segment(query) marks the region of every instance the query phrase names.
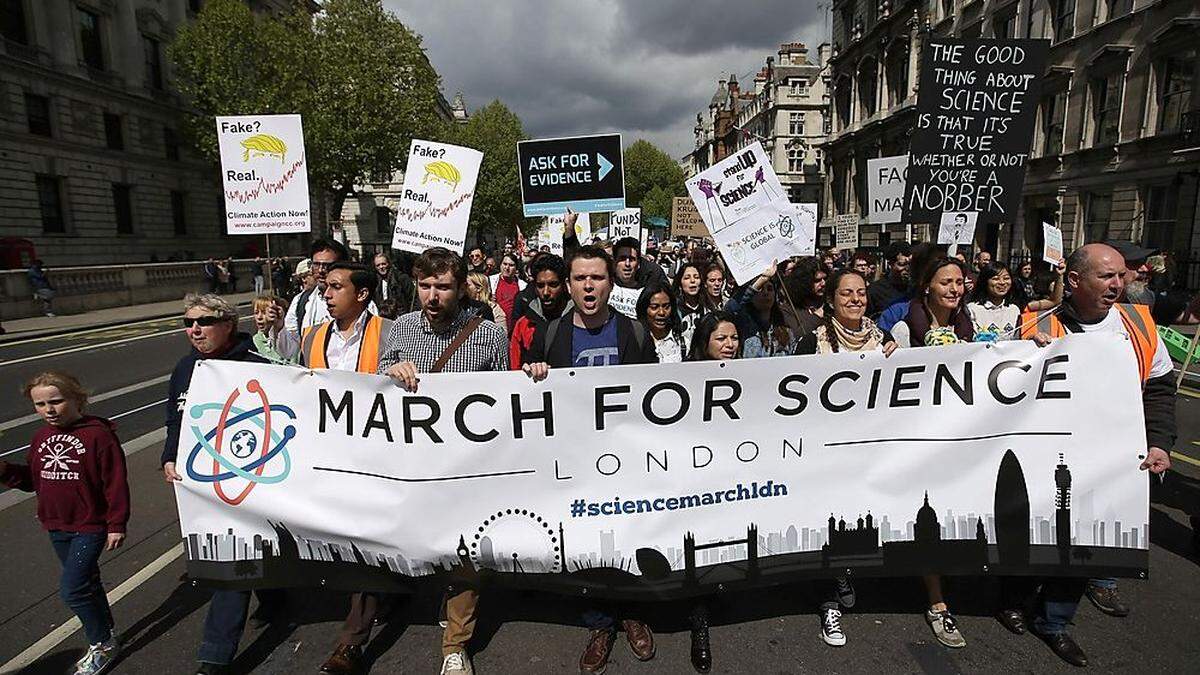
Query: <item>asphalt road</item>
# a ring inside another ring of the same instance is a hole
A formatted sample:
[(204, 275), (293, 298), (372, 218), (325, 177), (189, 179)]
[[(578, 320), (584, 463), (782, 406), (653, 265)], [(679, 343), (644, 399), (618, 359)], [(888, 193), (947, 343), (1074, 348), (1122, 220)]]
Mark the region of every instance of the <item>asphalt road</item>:
[[(127, 649), (115, 673), (189, 673), (201, 632), (207, 595), (184, 580), (174, 496), (158, 470), (167, 376), (188, 345), (175, 320), (156, 321), (0, 345), (0, 451), (5, 459), (23, 461), (24, 449), (37, 425), (17, 388), (28, 375), (52, 367), (76, 373), (94, 393), (93, 413), (116, 419), (129, 459), (133, 514), (125, 547), (101, 560), (107, 590), (120, 596), (113, 609)], [(990, 617), (996, 588), (988, 580), (952, 579), (947, 593), (969, 645), (954, 652), (938, 646), (924, 623), (921, 585), (916, 579), (860, 581), (857, 606), (843, 618), (850, 644), (836, 650), (819, 639), (814, 597), (802, 586), (720, 600), (713, 610), (714, 673), (874, 673), (1063, 672), (1070, 670), (1034, 638), (1012, 636)], [(1123, 592), (1134, 613), (1126, 619), (1109, 618), (1088, 605), (1081, 608), (1073, 634), (1092, 658), (1092, 671), (1195, 672), (1200, 649), (1200, 564), (1186, 513), (1200, 513), (1200, 393), (1185, 390), (1178, 398), (1180, 433), (1172, 474), (1153, 491), (1151, 519), (1151, 580), (1122, 582)], [(38, 654), (37, 660), (17, 673), (63, 673), (83, 653), (83, 633), (62, 627), (73, 617), (57, 596), (58, 563), (35, 517), (35, 500), (12, 491), (0, 493), (0, 580), (0, 671), (8, 672), (19, 655)], [(531, 594), (495, 593), (484, 597), (473, 649), (479, 673), (574, 673), (587, 632), (578, 626), (579, 605), (573, 601)], [(314, 673), (331, 648), (348, 602), (344, 595), (313, 590), (292, 594), (297, 626), (246, 633), (236, 668), (244, 673)], [(435, 673), (440, 666), (440, 636), (433, 597), (403, 603), (368, 649), (374, 673)], [(658, 655), (642, 664), (618, 641), (608, 673), (689, 673), (687, 605), (658, 605), (636, 608), (657, 631)]]

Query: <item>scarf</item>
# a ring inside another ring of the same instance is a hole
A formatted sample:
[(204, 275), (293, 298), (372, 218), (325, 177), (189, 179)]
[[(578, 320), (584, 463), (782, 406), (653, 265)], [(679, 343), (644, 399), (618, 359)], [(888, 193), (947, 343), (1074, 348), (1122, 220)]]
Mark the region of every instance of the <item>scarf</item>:
[(974, 327), (968, 314), (961, 306), (955, 309), (950, 318), (950, 326), (933, 328), (932, 319), (920, 296), (910, 301), (908, 311), (904, 319), (910, 330), (910, 346), (914, 347), (950, 344), (958, 342), (971, 342), (974, 335)]
[[(884, 339), (883, 333), (870, 318), (864, 317), (860, 329), (854, 330), (847, 328), (840, 322), (834, 319), (824, 323), (816, 329), (815, 334), (817, 342), (818, 353), (826, 354), (838, 351), (858, 352), (863, 351), (873, 351), (879, 349)], [(828, 335), (830, 326), (833, 331), (833, 336)]]

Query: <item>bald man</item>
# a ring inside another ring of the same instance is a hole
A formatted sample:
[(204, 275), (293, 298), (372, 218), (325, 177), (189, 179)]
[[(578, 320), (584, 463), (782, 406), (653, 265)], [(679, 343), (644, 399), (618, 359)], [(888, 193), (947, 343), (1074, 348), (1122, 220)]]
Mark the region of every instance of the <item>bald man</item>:
[[(1115, 332), (1128, 338), (1137, 358), (1142, 385), (1142, 402), (1146, 426), (1147, 450), (1140, 468), (1160, 475), (1170, 468), (1169, 452), (1176, 438), (1175, 399), (1172, 362), (1147, 307), (1122, 301), (1129, 272), (1121, 252), (1108, 245), (1097, 243), (1080, 247), (1067, 258), (1066, 284), (1071, 294), (1057, 315), (1038, 316), (1034, 311), (1022, 316), (1022, 337), (1031, 338), (1043, 347), (1053, 339), (1070, 333)], [(1066, 631), (1084, 594), (1103, 612), (1116, 616), (1126, 616), (1129, 611), (1119, 597), (1115, 579), (1074, 579), (1058, 577), (1043, 580), (1040, 605), (1032, 627), (1060, 658), (1076, 666), (1087, 665), (1087, 656)], [(1022, 580), (1004, 579), (1003, 608), (998, 615), (1001, 623), (1014, 632), (1024, 632), (1025, 628), (1019, 606), (1031, 594), (1037, 579)]]

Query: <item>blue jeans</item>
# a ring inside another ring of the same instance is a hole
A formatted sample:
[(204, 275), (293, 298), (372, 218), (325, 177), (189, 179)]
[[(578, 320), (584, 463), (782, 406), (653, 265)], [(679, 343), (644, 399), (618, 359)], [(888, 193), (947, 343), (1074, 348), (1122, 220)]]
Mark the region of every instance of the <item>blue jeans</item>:
[(49, 533), (54, 550), (62, 565), (60, 581), (60, 597), (80, 620), (89, 644), (99, 644), (112, 638), (113, 617), (100, 577), (98, 560), (107, 540), (107, 533), (83, 533), (54, 530)]
[(1094, 578), (1088, 580), (1089, 587), (1090, 586), (1103, 589), (1113, 589), (1117, 588), (1117, 579), (1113, 578)]
[[(251, 591), (238, 591), (218, 590), (213, 593), (205, 619), (202, 640), (197, 656), (197, 661), (221, 665), (229, 665), (234, 659), (247, 620)], [(270, 605), (284, 602), (287, 594), (282, 590), (258, 590), (257, 594), (261, 605)]]
[(1034, 620), (1034, 630), (1041, 635), (1057, 635), (1067, 632), (1083, 596), (1086, 580), (1076, 578), (1057, 577), (1045, 579), (1042, 584), (1041, 600), (1038, 613)]

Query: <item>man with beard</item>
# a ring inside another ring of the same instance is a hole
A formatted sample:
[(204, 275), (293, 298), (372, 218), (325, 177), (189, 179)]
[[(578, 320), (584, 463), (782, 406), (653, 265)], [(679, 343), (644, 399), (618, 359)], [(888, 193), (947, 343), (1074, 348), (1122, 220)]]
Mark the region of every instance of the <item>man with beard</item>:
[[(1079, 248), (1068, 257), (1066, 277), (1070, 294), (1059, 313), (1040, 316), (1035, 312), (1024, 312), (1021, 322), (1023, 338), (1033, 338), (1040, 346), (1069, 333), (1112, 332), (1126, 336), (1136, 358), (1142, 385), (1142, 400), (1147, 445), (1145, 458), (1139, 468), (1160, 475), (1170, 468), (1169, 450), (1176, 439), (1175, 398), (1172, 363), (1147, 306), (1121, 302), (1130, 273), (1120, 252), (1106, 244), (1094, 243)], [(1066, 631), (1084, 594), (1104, 613), (1123, 617), (1129, 611), (1119, 598), (1115, 579), (1079, 579), (1058, 577), (1043, 580), (1038, 611), (1032, 628), (1061, 659), (1077, 666), (1087, 665), (1087, 656)], [(1032, 594), (1031, 580), (1006, 579), (1003, 606), (999, 614), (1000, 622), (1016, 634), (1026, 630), (1019, 606)]]
[(568, 305), (568, 296), (566, 288), (567, 275), (565, 263), (561, 257), (553, 254), (543, 254), (534, 260), (530, 268), (531, 285), (537, 295), (525, 308), (523, 314), (516, 322), (511, 333), (509, 348), (510, 369), (519, 369), (526, 360), (526, 354), (532, 342), (536, 329), (551, 320), (557, 319)]

